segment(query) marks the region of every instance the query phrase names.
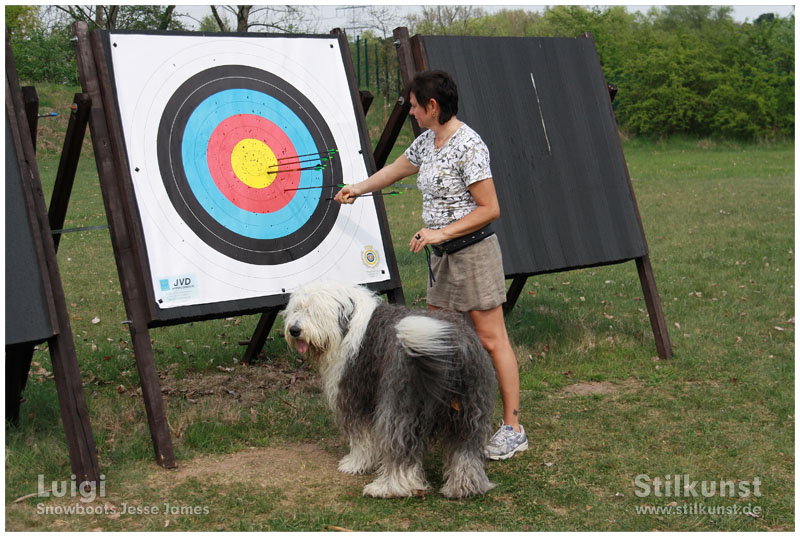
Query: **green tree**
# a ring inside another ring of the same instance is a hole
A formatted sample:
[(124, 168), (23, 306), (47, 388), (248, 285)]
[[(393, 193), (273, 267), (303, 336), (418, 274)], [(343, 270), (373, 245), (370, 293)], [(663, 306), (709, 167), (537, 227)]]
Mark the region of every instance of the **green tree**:
[(519, 37), (536, 35), (535, 29), (537, 22), (542, 18), (539, 13), (527, 11), (522, 9), (508, 10), (505, 9), (493, 14), (488, 14), (467, 20), (467, 32), (469, 35), (490, 36), (514, 36)]
[(69, 36), (61, 29), (46, 29), (42, 23), (41, 13), (42, 9), (38, 6), (6, 6), (5, 11), (9, 40), (17, 69), (21, 80), (27, 83), (47, 81), (45, 82), (77, 84), (77, 77), (74, 67), (74, 53), (69, 41)]
[(738, 24), (733, 21), (728, 8), (705, 6), (670, 6), (663, 9), (653, 9), (648, 13), (646, 30), (639, 35), (622, 66), (624, 84), (619, 84), (622, 101), (616, 110), (619, 123), (633, 134), (653, 136), (667, 136), (676, 133), (749, 139), (770, 138), (793, 135), (794, 127), (794, 41), (793, 37), (794, 21), (766, 18), (759, 24)]
[(482, 9), (466, 5), (437, 5), (423, 8), (421, 16), (413, 15), (408, 17), (411, 32), (426, 35), (469, 35), (470, 21), (478, 17), (486, 15)]
[(711, 134), (709, 124), (713, 110), (708, 95), (714, 86), (715, 74), (721, 66), (712, 61), (701, 47), (684, 46), (685, 41), (673, 39), (670, 46), (654, 47), (645, 53), (638, 54), (626, 64), (626, 85), (619, 91), (627, 94), (625, 105), (617, 108), (618, 121), (634, 134), (665, 136), (681, 133), (692, 133), (703, 136)]
[[(198, 31), (203, 32), (210, 33), (222, 31), (218, 23), (212, 15), (206, 15), (199, 23)], [(230, 23), (224, 20), (223, 26), (228, 27)]]
[(33, 30), (23, 39), (13, 38), (10, 42), (16, 65), (20, 78), (27, 83), (46, 82), (75, 85), (78, 83), (74, 51), (70, 42), (70, 32), (65, 29), (55, 29), (51, 31), (38, 28)]
[(718, 107), (714, 123), (715, 129), (725, 136), (756, 138), (772, 138), (793, 136), (794, 130), (794, 17), (761, 16), (752, 24), (740, 25), (736, 35), (736, 46), (728, 47), (724, 61), (726, 69), (713, 93), (714, 101)]
[[(11, 45), (20, 78), (30, 83), (49, 82), (74, 85), (78, 83), (74, 49), (71, 43), (71, 24), (76, 21), (87, 21), (93, 28), (116, 29), (147, 29), (176, 30), (184, 28), (177, 18), (174, 6), (140, 6), (136, 5), (114, 6), (78, 6), (60, 5), (56, 6), (7, 6), (6, 11)], [(42, 20), (49, 20), (45, 25)]]
[(35, 32), (41, 30), (41, 24), (39, 16), (39, 6), (25, 5), (7, 5), (5, 9), (6, 25), (11, 39), (22, 39), (31, 35)]

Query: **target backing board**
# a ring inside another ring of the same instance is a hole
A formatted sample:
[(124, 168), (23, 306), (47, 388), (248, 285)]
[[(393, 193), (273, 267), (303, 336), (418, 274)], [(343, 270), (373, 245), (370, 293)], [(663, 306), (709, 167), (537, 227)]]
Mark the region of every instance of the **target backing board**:
[(333, 280), (376, 285), (396, 279), (387, 255), (391, 245), (375, 199), (368, 196), (343, 207), (331, 199), (341, 185), (360, 181), (369, 176), (368, 138), (362, 134), (338, 36), (303, 36), (119, 33), (105, 33), (107, 53), (132, 184), (146, 250), (147, 270), (158, 310), (188, 309), (199, 315), (208, 304), (212, 311), (235, 311), (235, 304), (257, 305), (259, 297), (285, 296), (303, 283), (318, 280)]

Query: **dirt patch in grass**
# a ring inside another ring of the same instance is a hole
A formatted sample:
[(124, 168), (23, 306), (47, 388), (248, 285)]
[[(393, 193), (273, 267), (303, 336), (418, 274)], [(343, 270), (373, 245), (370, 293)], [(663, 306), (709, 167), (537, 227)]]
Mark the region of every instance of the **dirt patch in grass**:
[(619, 383), (614, 383), (609, 381), (593, 382), (582, 382), (565, 386), (559, 393), (559, 397), (583, 396), (594, 395), (611, 394), (636, 388), (639, 383), (633, 379), (629, 379)]
[[(212, 420), (227, 424), (235, 424), (240, 421), (243, 410), (250, 409), (253, 413), (256, 407), (277, 392), (291, 396), (300, 393), (321, 393), (321, 382), (316, 372), (303, 365), (268, 362), (248, 366), (240, 364), (231, 367), (219, 366), (214, 371), (191, 372), (183, 376), (174, 374), (174, 366), (170, 366), (159, 372), (159, 383), (167, 408), (179, 409), (170, 418), (170, 431), (175, 439), (180, 439), (189, 427), (200, 420), (205, 421)], [(140, 429), (146, 425), (141, 389), (137, 378), (126, 386), (120, 385), (112, 396), (117, 401), (110, 405), (98, 405), (99, 411), (93, 420), (93, 426), (106, 430), (107, 438), (106, 443), (109, 451), (117, 440), (127, 438), (126, 432), (132, 427)]]
[(280, 364), (263, 363), (250, 366), (238, 365), (234, 367), (218, 367), (219, 373), (193, 373), (183, 378), (176, 378), (167, 372), (161, 375), (161, 392), (168, 397), (184, 398), (191, 403), (207, 397), (237, 400), (241, 406), (251, 406), (263, 400), (265, 394), (283, 390), (290, 394), (319, 390), (321, 385), (317, 373), (303, 367), (297, 368)]
[(345, 491), (359, 494), (371, 476), (351, 476), (338, 472), (338, 459), (315, 444), (305, 443), (265, 448), (252, 448), (231, 454), (205, 455), (180, 463), (178, 470), (167, 472), (158, 468), (152, 468), (150, 480), (168, 491), (191, 480), (199, 481), (210, 487), (219, 486), (231, 487), (241, 483), (249, 487), (260, 487), (265, 490), (278, 490), (282, 496), (282, 503), (295, 506), (300, 502), (327, 505), (337, 503)]

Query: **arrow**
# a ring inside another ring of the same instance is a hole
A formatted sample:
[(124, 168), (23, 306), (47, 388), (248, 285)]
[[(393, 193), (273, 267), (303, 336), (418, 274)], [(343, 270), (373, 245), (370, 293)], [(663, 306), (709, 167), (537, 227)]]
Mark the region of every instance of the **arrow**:
[(319, 156), (324, 155), (328, 155), (331, 157), (337, 153), (338, 153), (338, 149), (331, 149), (325, 152), (321, 152), (298, 155), (286, 157), (277, 158), (278, 161), (297, 159), (305, 157)]
[[(402, 192), (397, 191), (394, 191), (385, 193), (381, 192), (375, 192), (366, 194), (359, 196), (356, 197), (356, 199), (364, 197), (381, 196), (393, 196), (402, 194)], [(333, 200), (334, 198), (332, 197), (330, 198), (326, 198), (326, 200)]]
[(288, 172), (298, 171), (317, 170), (324, 170), (328, 165), (316, 165), (318, 166), (304, 167), (297, 168), (283, 169), (271, 170), (266, 173), (270, 174), (274, 174)]
[(338, 187), (342, 187), (346, 185), (342, 184), (336, 184), (334, 185), (324, 185), (318, 186), (302, 187), (296, 188), (284, 189), (284, 191), (296, 191), (301, 190), (316, 189), (327, 188)]
[(310, 162), (318, 160), (322, 163), (325, 162), (329, 162), (331, 159), (327, 157), (314, 157), (310, 158), (299, 158), (295, 161), (285, 162), (280, 162), (276, 164), (270, 166), (270, 168), (276, 168), (282, 165), (286, 165), (297, 164), (306, 162)]

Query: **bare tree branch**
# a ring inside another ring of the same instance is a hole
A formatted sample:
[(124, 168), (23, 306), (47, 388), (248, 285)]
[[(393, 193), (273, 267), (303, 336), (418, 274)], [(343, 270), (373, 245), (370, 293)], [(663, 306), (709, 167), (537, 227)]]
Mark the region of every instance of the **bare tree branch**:
[(54, 7), (58, 10), (68, 15), (73, 20), (79, 20), (90, 21), (95, 19), (95, 10), (90, 6), (82, 6), (73, 6), (69, 5), (67, 6), (55, 5)]
[(249, 5), (227, 6), (215, 6), (211, 6), (213, 16), (222, 31), (230, 31), (220, 12), (229, 13), (236, 21), (236, 32), (248, 32), (254, 29), (265, 30), (273, 30), (279, 33), (295, 33), (305, 31), (309, 31), (310, 27), (304, 9), (308, 9), (308, 6), (253, 6)]
[(226, 23), (220, 16), (215, 5), (210, 6), (212, 14), (218, 25), (221, 31), (225, 32), (229, 31)]
[(399, 25), (402, 18), (398, 13), (396, 7), (378, 5), (367, 6), (367, 14), (368, 18), (364, 23), (367, 27), (376, 29), (382, 33), (382, 37), (385, 38), (392, 33), (392, 30)]

